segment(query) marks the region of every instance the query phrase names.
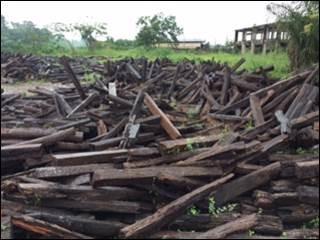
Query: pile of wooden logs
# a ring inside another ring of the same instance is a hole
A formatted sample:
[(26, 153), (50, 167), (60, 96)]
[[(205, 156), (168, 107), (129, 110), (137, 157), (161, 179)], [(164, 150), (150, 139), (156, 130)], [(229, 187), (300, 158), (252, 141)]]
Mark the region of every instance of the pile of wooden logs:
[[(42, 56), (26, 55), (5, 53), (1, 53), (1, 83), (13, 83), (32, 80), (47, 80), (51, 82), (68, 83), (69, 79), (63, 68), (59, 62), (59, 58), (50, 56)], [(99, 57), (100, 58), (74, 58), (70, 60), (70, 64), (72, 67), (74, 72), (80, 80), (92, 81), (96, 78), (98, 79), (102, 77), (104, 72), (104, 63), (107, 59)]]
[[(134, 60), (130, 59), (113, 62), (107, 61), (103, 67), (103, 77), (92, 84), (82, 84), (67, 58), (61, 58), (59, 62), (72, 85), (54, 89), (38, 88), (29, 90), (32, 95), (2, 94), (1, 115), (1, 132), (2, 214), (11, 215), (12, 233), (14, 238), (63, 238), (67, 239), (122, 238), (220, 239), (225, 238), (319, 238), (319, 228), (315, 223), (319, 213), (319, 106), (318, 65), (280, 81), (268, 78), (268, 73), (274, 67), (262, 67), (253, 72), (238, 69), (245, 62), (244, 58), (233, 66), (212, 62), (195, 63), (187, 61), (175, 64), (167, 60), (148, 61), (144, 59)], [(312, 225), (315, 229), (301, 227)]]

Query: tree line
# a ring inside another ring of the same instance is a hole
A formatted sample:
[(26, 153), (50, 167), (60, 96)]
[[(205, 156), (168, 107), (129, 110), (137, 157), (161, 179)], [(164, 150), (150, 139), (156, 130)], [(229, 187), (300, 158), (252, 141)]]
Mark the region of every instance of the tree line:
[[(161, 13), (152, 16), (143, 16), (139, 18), (136, 24), (139, 30), (134, 41), (126, 40), (115, 40), (108, 35), (107, 27), (106, 23), (81, 24), (79, 23), (73, 24), (55, 23), (48, 27), (39, 28), (29, 21), (18, 23), (7, 22), (5, 18), (1, 14), (1, 51), (7, 51), (18, 52), (41, 53), (48, 54), (74, 48), (74, 45), (64, 37), (64, 33), (78, 33), (86, 47), (89, 49), (97, 49), (102, 42), (97, 40), (99, 37), (119, 48), (125, 48), (137, 46), (154, 47), (163, 42), (170, 43), (174, 45), (178, 42), (178, 38), (183, 32), (183, 28), (177, 24), (175, 16), (168, 16)], [(289, 39), (288, 54), (292, 70), (297, 69), (319, 61), (319, 1), (293, 1), (295, 2), (272, 3), (266, 8), (277, 17), (278, 26), (288, 32), (290, 37)], [(228, 48), (233, 46), (227, 44)]]
[[(81, 39), (87, 48), (93, 49), (100, 45), (98, 39), (99, 37), (110, 42), (114, 42), (113, 38), (108, 36), (107, 25), (106, 23), (75, 23), (71, 24), (59, 23), (55, 23), (48, 27), (41, 28), (36, 26), (32, 22), (28, 21), (21, 23), (7, 22), (4, 16), (1, 15), (1, 49), (8, 51), (37, 52), (47, 53), (67, 47), (70, 47), (70, 43), (64, 36), (65, 33), (78, 33), (81, 37)], [(134, 42), (137, 45), (152, 47), (156, 46), (156, 44), (164, 42), (177, 43), (179, 37), (183, 32), (183, 28), (177, 25), (176, 16), (166, 16), (161, 13), (151, 16), (144, 16), (139, 18), (136, 24), (139, 30)], [(132, 41), (125, 40), (121, 40), (115, 44), (124, 45), (132, 44)]]

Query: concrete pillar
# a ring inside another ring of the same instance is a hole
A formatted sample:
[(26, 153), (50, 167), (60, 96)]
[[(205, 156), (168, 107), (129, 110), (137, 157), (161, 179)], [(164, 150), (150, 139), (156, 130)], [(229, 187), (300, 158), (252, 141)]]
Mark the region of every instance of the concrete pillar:
[(263, 36), (262, 45), (263, 43), (262, 49), (262, 53), (265, 55), (267, 52), (269, 37), (269, 29), (266, 27), (264, 31)]
[(243, 31), (242, 34), (241, 48), (241, 52), (243, 55), (246, 51), (246, 31)]
[(275, 46), (275, 50), (278, 51), (280, 50), (280, 46), (281, 36), (280, 37), (281, 33), (282, 32), (277, 31), (276, 35)]
[(238, 32), (239, 31), (235, 30), (235, 38), (234, 42), (237, 43), (238, 41)]
[(254, 54), (255, 52), (256, 38), (256, 33), (255, 29), (252, 29), (251, 36), (251, 53)]

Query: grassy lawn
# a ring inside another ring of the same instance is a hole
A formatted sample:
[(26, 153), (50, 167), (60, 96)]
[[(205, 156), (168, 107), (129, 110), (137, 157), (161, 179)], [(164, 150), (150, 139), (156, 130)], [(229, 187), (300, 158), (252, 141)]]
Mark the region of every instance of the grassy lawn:
[[(176, 62), (186, 59), (199, 61), (202, 60), (213, 60), (219, 61), (223, 63), (226, 62), (232, 65), (236, 62), (243, 56), (247, 61), (241, 66), (249, 70), (254, 70), (261, 66), (275, 65), (275, 69), (272, 74), (273, 78), (274, 77), (284, 78), (289, 72), (289, 65), (288, 58), (286, 53), (270, 53), (266, 55), (258, 54), (254, 55), (249, 53), (243, 55), (239, 54), (222, 53), (204, 52), (205, 51), (180, 50), (176, 51), (172, 49), (147, 49), (140, 47), (129, 49), (120, 49), (108, 48), (98, 49), (93, 51), (89, 51), (86, 49), (78, 49), (73, 53), (67, 53), (67, 55), (76, 56), (102, 56), (109, 57), (113, 59), (119, 59), (128, 57), (137, 58), (141, 57), (145, 57), (152, 60), (156, 58), (168, 58)], [(60, 53), (57, 55), (63, 55)]]

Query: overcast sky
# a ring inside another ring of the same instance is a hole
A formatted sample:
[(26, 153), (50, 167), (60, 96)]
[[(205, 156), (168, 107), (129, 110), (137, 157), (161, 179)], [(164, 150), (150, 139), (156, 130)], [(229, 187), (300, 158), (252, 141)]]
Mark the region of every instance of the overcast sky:
[(76, 22), (106, 22), (108, 25), (108, 32), (110, 36), (116, 39), (134, 39), (138, 30), (136, 26), (137, 19), (141, 16), (151, 15), (162, 12), (166, 15), (172, 15), (176, 16), (177, 23), (184, 28), (184, 34), (179, 38), (182, 40), (190, 40), (199, 39), (208, 41), (212, 44), (223, 43), (227, 40), (233, 40), (234, 36), (234, 29), (272, 22), (274, 18), (271, 14), (267, 12), (266, 7), (270, 1), (245, 1), (241, 2), (231, 1), (202, 2), (200, 1), (176, 2), (172, 1), (168, 2), (163, 1), (153, 2), (128, 2), (112, 1), (104, 2), (86, 1), (82, 2), (70, 1), (58, 2), (52, 1), (48, 2), (24, 1), (18, 2), (10, 1), (1, 1), (1, 13), (8, 21), (21, 22), (24, 20), (29, 20), (40, 26), (45, 26), (55, 22), (73, 23)]

